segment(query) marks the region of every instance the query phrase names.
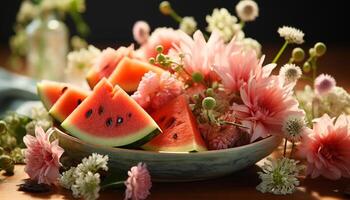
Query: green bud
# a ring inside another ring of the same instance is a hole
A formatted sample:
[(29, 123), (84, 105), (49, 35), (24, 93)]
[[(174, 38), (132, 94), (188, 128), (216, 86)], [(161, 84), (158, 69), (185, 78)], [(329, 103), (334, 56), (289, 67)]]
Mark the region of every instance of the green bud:
[(216, 105), (216, 100), (212, 97), (207, 97), (203, 99), (202, 103), (202, 107), (207, 110), (209, 110), (213, 109)]
[(197, 83), (202, 82), (204, 78), (202, 74), (198, 72), (194, 72), (193, 74), (192, 72), (192, 80)]
[(316, 56), (316, 52), (314, 48), (310, 48), (309, 51), (309, 53), (311, 57), (315, 57)]
[(160, 12), (165, 15), (170, 15), (172, 11), (172, 9), (170, 3), (168, 1), (164, 1), (160, 3), (159, 8)]
[(212, 96), (210, 97), (214, 96), (214, 92), (213, 88), (208, 88), (206, 91), (206, 96)]
[(1, 156), (4, 152), (4, 150), (1, 146), (0, 148), (0, 154)]
[(321, 42), (317, 42), (319, 43), (316, 43), (314, 47), (316, 55), (319, 57), (324, 55), (325, 54), (327, 49), (325, 44)]
[(1, 155), (0, 158), (0, 169), (1, 169), (5, 170), (7, 174), (13, 174), (14, 168), (14, 163), (12, 159), (7, 155)]
[(149, 59), (149, 63), (151, 64), (155, 64), (155, 59), (153, 57)]
[(11, 151), (10, 155), (11, 157), (15, 163), (24, 163), (24, 153), (22, 149), (18, 147), (17, 147)]
[(305, 53), (303, 49), (298, 47), (296, 48), (294, 48), (292, 52), (292, 58), (295, 60), (293, 61), (299, 62), (303, 61), (305, 57)]
[(161, 54), (158, 54), (156, 58), (157, 62), (161, 63), (165, 61), (166, 60), (166, 56), (165, 58), (164, 54), (160, 53)]
[(158, 53), (162, 53), (163, 51), (164, 50), (162, 45), (158, 45), (156, 48), (156, 50)]
[(215, 89), (219, 88), (219, 83), (216, 81), (215, 80), (212, 84), (212, 88)]
[(6, 133), (7, 131), (7, 127), (6, 122), (5, 122), (1, 120), (0, 121), (0, 135), (2, 135)]
[(303, 66), (303, 71), (306, 73), (310, 72), (311, 68), (311, 66), (310, 62), (305, 62)]
[(199, 99), (199, 95), (198, 94), (194, 94), (192, 98), (196, 101), (200, 100)]

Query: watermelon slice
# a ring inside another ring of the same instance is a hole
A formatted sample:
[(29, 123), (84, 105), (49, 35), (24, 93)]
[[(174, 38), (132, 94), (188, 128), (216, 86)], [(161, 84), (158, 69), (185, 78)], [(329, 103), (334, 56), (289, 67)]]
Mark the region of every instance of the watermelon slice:
[(120, 62), (117, 67), (110, 76), (108, 80), (114, 85), (116, 85), (117, 84), (127, 92), (131, 92), (136, 91), (139, 84), (144, 74), (150, 71), (152, 71), (156, 73), (161, 74), (165, 71), (164, 70), (156, 66), (150, 64), (146, 62), (140, 61), (135, 59), (131, 59), (127, 57), (124, 57)]
[(70, 86), (69, 84), (51, 81), (46, 80), (40, 81), (42, 82), (37, 83), (37, 90), (39, 97), (41, 100), (44, 106), (49, 111), (52, 106), (59, 98)]
[(88, 92), (74, 87), (69, 87), (55, 103), (48, 112), (58, 121), (61, 122), (68, 117), (75, 108), (87, 97), (89, 93)]
[(148, 141), (159, 133), (160, 133), (160, 129), (154, 120), (124, 91), (118, 86), (113, 87), (104, 77), (95, 87), (91, 95), (90, 95), (65, 119), (61, 125), (64, 128), (71, 134), (89, 143), (107, 146), (122, 146), (133, 147), (140, 146)]
[(190, 109), (187, 101), (184, 95), (180, 95), (156, 111), (151, 115), (159, 125), (163, 132), (157, 136), (149, 142), (142, 146), (143, 149), (148, 150), (155, 151), (178, 152), (193, 152), (206, 151), (207, 149), (204, 141), (197, 127), (196, 121)]

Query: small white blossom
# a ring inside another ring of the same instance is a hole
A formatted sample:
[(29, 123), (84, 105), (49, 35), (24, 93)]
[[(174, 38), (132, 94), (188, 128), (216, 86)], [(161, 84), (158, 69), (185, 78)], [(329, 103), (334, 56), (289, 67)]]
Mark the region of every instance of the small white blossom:
[(95, 153), (92, 154), (92, 155), (87, 158), (84, 158), (81, 163), (77, 166), (76, 173), (80, 173), (85, 174), (90, 171), (91, 172), (96, 173), (99, 169), (106, 171), (108, 170), (108, 165), (107, 167), (108, 159), (109, 161), (108, 155), (103, 156), (99, 154)]
[(336, 83), (335, 79), (331, 76), (327, 74), (321, 74), (315, 79), (314, 84), (315, 92), (320, 95), (325, 95), (331, 91), (336, 85)]
[(26, 1), (28, 0), (24, 1), (23, 1), (21, 5), (18, 13), (17, 14), (17, 21), (20, 23), (22, 23), (30, 21), (38, 15), (38, 8), (30, 1)]
[(304, 43), (304, 38), (303, 40), (304, 34), (301, 30), (291, 27), (287, 26), (283, 26), (278, 29), (278, 32), (281, 38), (282, 36), (287, 42), (291, 43), (300, 44)]
[(214, 30), (218, 30), (223, 38), (225, 42), (229, 41), (234, 35), (240, 31), (241, 31), (241, 26), (236, 22), (238, 21), (236, 17), (230, 14), (228, 10), (224, 8), (219, 9), (215, 8), (211, 16), (209, 15), (206, 16), (206, 20), (208, 24), (207, 29), (208, 32), (213, 32)]
[(86, 71), (92, 67), (97, 56), (99, 56), (101, 52), (100, 50), (92, 45), (89, 45), (87, 49), (84, 48), (77, 51), (70, 52), (67, 57), (68, 59), (68, 71), (72, 72), (75, 70), (77, 70), (81, 72), (79, 73)]
[(263, 181), (255, 188), (264, 193), (269, 192), (277, 195), (281, 195), (290, 194), (294, 192), (297, 185), (299, 185), (299, 181), (296, 177), (299, 175), (299, 171), (303, 169), (303, 166), (298, 166), (299, 161), (296, 161), (292, 159), (285, 158), (274, 160), (267, 158), (268, 162), (265, 162), (262, 168), (263, 172), (258, 172), (259, 178)]
[(197, 23), (193, 17), (183, 17), (183, 18), (179, 26), (179, 29), (183, 31), (189, 35), (191, 35), (196, 31), (197, 27)]
[(241, 20), (245, 22), (248, 21), (254, 21), (255, 19), (259, 14), (259, 10), (258, 6), (256, 2), (252, 0), (241, 0), (236, 6), (236, 11), (238, 16)]
[(318, 109), (318, 116), (322, 116), (325, 112), (326, 113), (332, 117), (338, 117), (341, 113), (350, 114), (350, 94), (345, 90), (341, 87), (335, 87), (326, 95), (321, 97)]
[(71, 188), (73, 192), (73, 196), (76, 198), (80, 198), (81, 197), (86, 200), (94, 200), (98, 198), (99, 197), (100, 185), (100, 175), (97, 173), (93, 173), (89, 171), (84, 175), (80, 176), (76, 179), (75, 183)]
[(294, 116), (289, 116), (283, 123), (282, 131), (283, 131), (285, 137), (289, 140), (295, 142), (300, 141), (304, 131), (306, 127), (304, 119), (300, 117)]
[(283, 81), (284, 79), (285, 84), (294, 83), (301, 77), (302, 73), (301, 68), (294, 64), (285, 64), (280, 70), (279, 75), (282, 79)]
[(53, 120), (50, 115), (45, 108), (41, 105), (39, 106), (37, 106), (33, 107), (31, 111), (29, 116), (32, 120), (31, 122), (26, 125), (26, 132), (29, 134), (34, 135), (36, 126), (40, 127), (45, 131), (52, 127), (53, 125)]
[(75, 167), (71, 167), (70, 169), (62, 173), (62, 174), (59, 179), (59, 182), (61, 186), (67, 189), (71, 189), (72, 186), (75, 182), (75, 176), (76, 178), (75, 172), (76, 174), (75, 169), (76, 169)]
[(256, 55), (259, 56), (261, 55), (261, 49), (262, 47), (260, 43), (254, 39), (250, 38), (243, 38), (243, 39), (238, 41), (238, 44), (242, 46), (245, 51), (251, 51), (251, 50), (255, 51)]

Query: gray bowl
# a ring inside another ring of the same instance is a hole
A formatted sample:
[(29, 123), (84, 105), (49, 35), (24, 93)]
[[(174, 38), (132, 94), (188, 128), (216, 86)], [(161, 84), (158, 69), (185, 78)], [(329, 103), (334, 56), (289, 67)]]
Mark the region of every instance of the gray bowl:
[(67, 134), (55, 128), (55, 135), (59, 140), (60, 146), (65, 149), (65, 163), (79, 163), (81, 159), (95, 152), (100, 154), (109, 156), (109, 172), (125, 172), (140, 161), (146, 163), (152, 177), (152, 181), (165, 182), (185, 182), (210, 179), (230, 174), (234, 172), (255, 164), (257, 162), (271, 153), (280, 143), (282, 138), (274, 136), (269, 137), (251, 144), (223, 150), (217, 150), (194, 153), (168, 153), (126, 149), (105, 147), (89, 144)]

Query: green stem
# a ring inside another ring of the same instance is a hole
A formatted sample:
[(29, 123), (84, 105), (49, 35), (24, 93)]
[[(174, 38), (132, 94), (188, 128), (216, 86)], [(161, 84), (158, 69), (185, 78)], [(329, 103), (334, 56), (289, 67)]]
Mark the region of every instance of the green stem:
[(316, 58), (314, 58), (311, 60), (311, 64), (313, 72), (312, 76), (313, 82), (316, 78), (317, 74), (317, 67)]
[(220, 124), (227, 124), (235, 126), (242, 128), (249, 129), (248, 127), (241, 125), (243, 124), (234, 123), (236, 122), (223, 121), (219, 121)]
[(293, 154), (294, 146), (295, 148), (295, 143), (293, 141), (292, 144), (290, 155), (290, 158), (292, 158)]
[(240, 21), (240, 22), (241, 27), (242, 31), (245, 26), (245, 22), (244, 21)]
[(177, 14), (173, 9), (171, 13), (170, 11), (170, 16), (176, 21), (179, 23), (183, 22), (182, 21), (182, 17)]
[(273, 63), (277, 63), (278, 60), (288, 45), (289, 44), (288, 41), (285, 41), (285, 42), (275, 57), (272, 62)]
[(313, 83), (313, 79), (307, 76), (303, 75), (302, 74), (301, 79), (303, 79), (309, 81)]
[(116, 188), (124, 186), (124, 182), (126, 181), (116, 181), (118, 182), (114, 182), (104, 185), (101, 186), (101, 190), (103, 190), (110, 187), (116, 187)]
[(286, 157), (287, 143), (287, 139), (285, 139), (284, 148), (283, 156)]

